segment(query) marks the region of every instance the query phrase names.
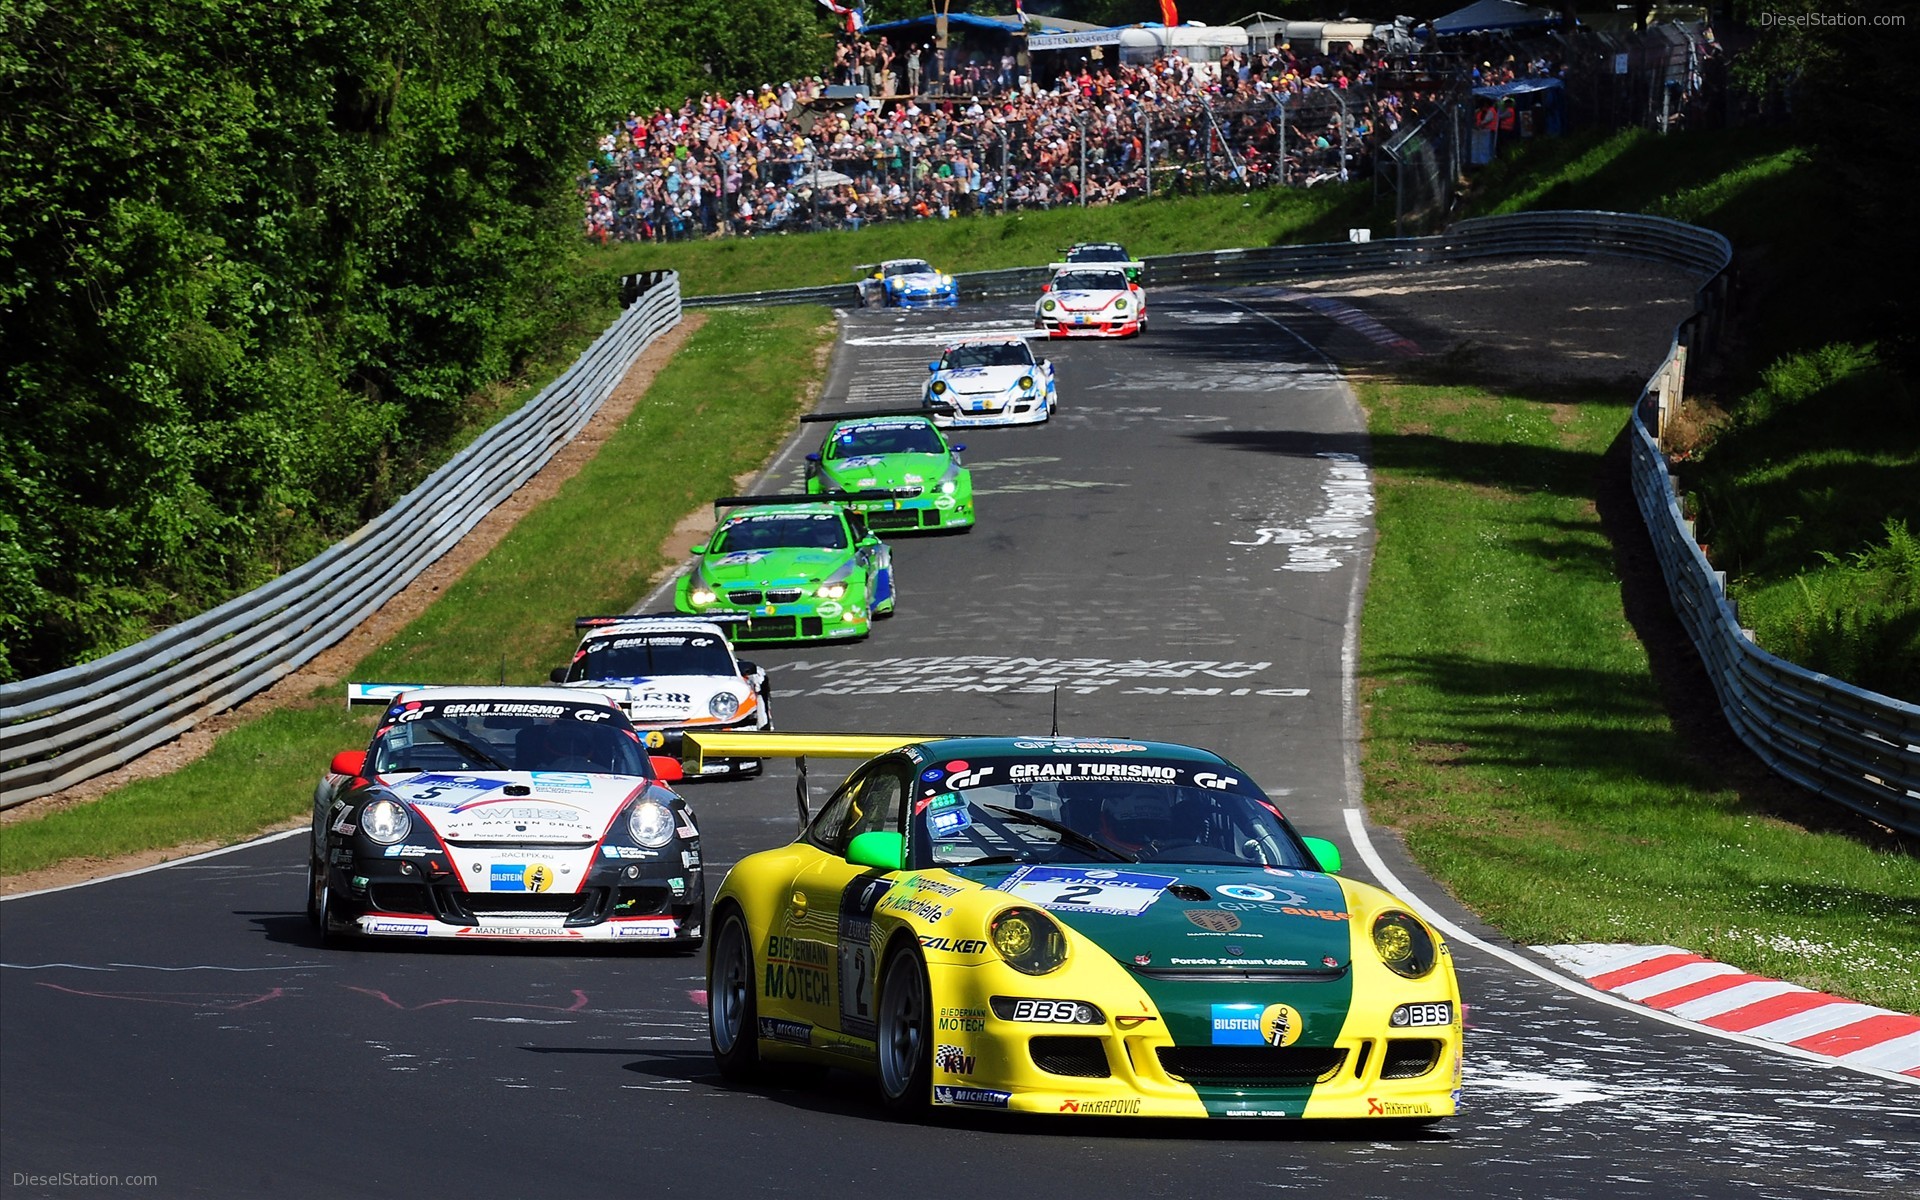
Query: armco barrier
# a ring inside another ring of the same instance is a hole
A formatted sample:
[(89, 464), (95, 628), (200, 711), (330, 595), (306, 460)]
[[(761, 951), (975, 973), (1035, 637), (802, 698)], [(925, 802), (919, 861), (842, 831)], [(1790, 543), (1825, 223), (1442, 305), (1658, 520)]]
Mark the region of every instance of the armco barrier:
[(0, 687), (0, 809), (43, 796), (111, 769), (191, 729), (198, 721), (262, 691), (335, 643), (409, 583), (534, 474), (583, 428), (645, 348), (682, 318), (678, 278), (670, 272), (624, 280), (625, 311), (574, 364), (533, 400), (494, 426), (385, 513), (306, 564), (255, 590), (137, 644), (93, 662)]
[[(1658, 438), (1683, 392), (1687, 352), (1712, 344), (1723, 319), (1730, 246), (1718, 233), (1661, 218), (1590, 211), (1546, 211), (1461, 221), (1439, 235), (1418, 238), (1225, 250), (1148, 257), (1144, 285), (1227, 286), (1280, 279), (1370, 272), (1521, 255), (1613, 256), (1677, 266), (1701, 277), (1693, 315), (1678, 330), (1668, 355), (1649, 381), (1632, 418), (1633, 488), (1662, 565), (1672, 601), (1701, 656), (1732, 730), (1773, 770), (1830, 800), (1904, 833), (1920, 834), (1920, 707), (1859, 689), (1768, 654), (1740, 626), (1724, 591), (1724, 577), (1707, 562), (1680, 511)], [(956, 275), (965, 299), (1037, 294), (1047, 269), (1033, 267)], [(689, 304), (858, 303), (858, 293), (850, 286), (697, 298)]]

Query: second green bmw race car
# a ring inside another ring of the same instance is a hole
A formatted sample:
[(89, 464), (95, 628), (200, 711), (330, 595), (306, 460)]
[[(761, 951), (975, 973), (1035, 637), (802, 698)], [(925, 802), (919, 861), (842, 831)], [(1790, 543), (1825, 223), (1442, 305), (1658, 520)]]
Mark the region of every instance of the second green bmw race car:
[(970, 528), (975, 520), (971, 474), (958, 457), (965, 444), (952, 444), (921, 408), (817, 413), (802, 417), (803, 422), (831, 423), (820, 449), (808, 455), (807, 490), (812, 494), (892, 490), (892, 497), (843, 502), (863, 515), (872, 529), (886, 532)]
[(857, 639), (868, 635), (873, 618), (892, 615), (896, 604), (890, 548), (869, 530), (864, 518), (824, 495), (760, 495), (719, 498), (714, 507), (736, 510), (722, 518), (709, 541), (694, 549), (698, 561), (675, 585), (675, 607), (680, 612), (703, 615), (743, 614), (750, 618), (731, 629), (734, 643), (819, 639)]

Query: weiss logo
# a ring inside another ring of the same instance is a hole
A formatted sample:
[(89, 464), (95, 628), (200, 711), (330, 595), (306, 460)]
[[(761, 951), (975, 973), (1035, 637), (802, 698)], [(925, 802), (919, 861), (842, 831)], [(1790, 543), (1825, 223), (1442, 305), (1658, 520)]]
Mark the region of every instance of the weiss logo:
[(1200, 772), (1193, 775), (1193, 782), (1198, 786), (1218, 790), (1224, 790), (1241, 781), (1235, 777), (1218, 775), (1207, 772)]
[(950, 777), (948, 783), (949, 787), (956, 790), (979, 785), (994, 772), (995, 768), (990, 766), (957, 773)]

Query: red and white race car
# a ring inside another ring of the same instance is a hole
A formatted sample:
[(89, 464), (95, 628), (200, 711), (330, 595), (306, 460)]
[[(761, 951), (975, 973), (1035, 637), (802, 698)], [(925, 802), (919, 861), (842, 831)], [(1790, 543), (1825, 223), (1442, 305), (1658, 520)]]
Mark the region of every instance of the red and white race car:
[(672, 946), (688, 952), (702, 944), (705, 895), (698, 829), (686, 801), (666, 785), (682, 776), (678, 760), (652, 756), (613, 696), (577, 687), (420, 687), (352, 683), (348, 702), (385, 705), (367, 749), (338, 753), (315, 790), (306, 909), (326, 942), (343, 936), (581, 941)]
[(1035, 305), (1035, 328), (1045, 331), (1050, 338), (1085, 336), (1098, 337), (1126, 337), (1138, 335), (1147, 325), (1147, 299), (1144, 289), (1131, 279), (1122, 265), (1090, 264), (1055, 264), (1057, 270)]

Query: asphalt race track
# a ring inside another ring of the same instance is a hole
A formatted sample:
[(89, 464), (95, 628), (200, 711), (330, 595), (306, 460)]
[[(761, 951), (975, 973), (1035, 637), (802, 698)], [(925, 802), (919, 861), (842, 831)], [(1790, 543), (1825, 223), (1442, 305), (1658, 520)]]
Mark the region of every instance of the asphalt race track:
[[(906, 1125), (884, 1116), (865, 1080), (835, 1072), (820, 1086), (721, 1087), (706, 1045), (702, 958), (408, 945), (322, 951), (303, 916), (304, 845), (294, 836), (123, 879), (0, 903), (0, 1172), (5, 1196), (104, 1194), (241, 1197), (658, 1196), (1181, 1198), (1283, 1193), (1351, 1197), (1911, 1197), (1920, 1191), (1920, 1089), (1750, 1048), (1573, 993), (1469, 942), (1455, 945), (1469, 1015), (1462, 1114), (1422, 1134), (1385, 1140), (1378, 1127), (1165, 1123), (1094, 1117), (1017, 1121), (963, 1113)], [(1315, 345), (1332, 332), (1323, 318), (1272, 299), (1172, 291), (1154, 296), (1150, 331), (1137, 342), (1054, 344), (1063, 409), (1047, 427), (964, 431), (981, 514), (973, 534), (896, 541), (900, 612), (860, 645), (748, 652), (772, 670), (776, 722), (785, 730), (1046, 733), (1057, 702), (1060, 731), (1187, 740), (1219, 750), (1253, 773), (1302, 829), (1340, 842), (1351, 874), (1370, 875), (1346, 821), (1356, 798), (1344, 660), (1367, 569), (1372, 525), (1361, 414)], [(938, 314), (850, 313), (823, 408), (912, 403), (937, 345), (958, 333), (1017, 332), (1027, 307), (1007, 302)], [(761, 780), (686, 785), (701, 818), (711, 889), (734, 859), (789, 839), (795, 827), (792, 764), (775, 761)], [(1446, 918), (1499, 943), (1376, 836), (1384, 866)], [(795, 482), (819, 428), (804, 427), (758, 491)]]

